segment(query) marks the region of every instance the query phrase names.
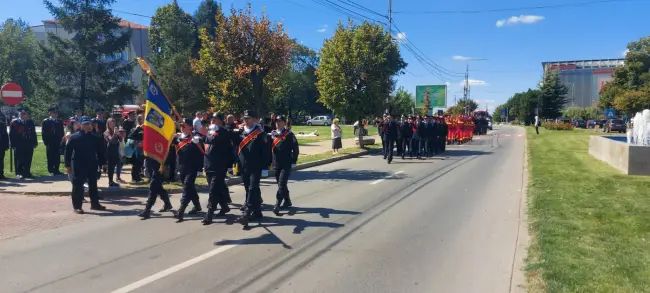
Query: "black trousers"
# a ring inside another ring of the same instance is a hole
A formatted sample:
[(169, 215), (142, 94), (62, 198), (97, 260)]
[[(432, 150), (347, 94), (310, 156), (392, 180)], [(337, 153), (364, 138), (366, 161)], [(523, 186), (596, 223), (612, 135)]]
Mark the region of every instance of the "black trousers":
[(187, 206), (191, 201), (196, 208), (200, 207), (199, 197), (196, 189), (195, 182), (197, 176), (197, 172), (195, 170), (194, 172), (182, 173), (180, 177), (183, 183), (182, 194), (180, 201), (181, 206)]
[(261, 170), (247, 170), (244, 168), (241, 173), (242, 173), (242, 178), (246, 192), (246, 198), (245, 205), (250, 212), (261, 211), (261, 207), (262, 199), (260, 187)]
[(386, 138), (386, 149), (385, 158), (390, 161), (392, 161), (395, 144), (395, 139), (391, 138)]
[(56, 143), (51, 143), (47, 145), (46, 146), (46, 152), (47, 164), (48, 172), (51, 173), (58, 173), (60, 172), (59, 168), (60, 168), (61, 159), (60, 150), (60, 145)]
[(0, 150), (0, 176), (4, 176), (4, 162), (6, 151), (7, 150)]
[(144, 156), (133, 156), (131, 174), (133, 182), (134, 181), (138, 181), (142, 180), (141, 172), (142, 172), (143, 165), (144, 161)]
[(383, 134), (380, 135), (380, 136), (382, 143), (382, 153), (383, 153), (385, 157), (386, 155), (386, 147), (385, 138)]
[[(150, 209), (155, 203), (158, 197), (163, 201), (165, 207), (171, 207), (171, 204), (168, 192), (163, 188), (164, 177), (162, 173), (158, 170), (147, 169), (148, 175), (150, 177), (149, 186), (149, 195), (147, 201), (147, 207)], [(111, 169), (109, 168), (109, 174)]]
[(401, 155), (403, 159), (407, 153), (407, 149), (408, 149), (408, 153), (412, 153), (410, 142), (411, 139), (410, 138), (406, 138), (402, 137), (398, 143), (398, 145), (401, 145), (401, 151), (402, 149)]
[(99, 201), (97, 183), (97, 176), (95, 166), (88, 166), (87, 170), (74, 170), (74, 167), (71, 175), (72, 179), (72, 203), (74, 209), (80, 209), (82, 208), (84, 193), (84, 183), (88, 182), (89, 195), (91, 203), (91, 206), (95, 206), (99, 205)]
[(539, 129), (538, 131), (539, 127), (537, 126), (535, 126), (536, 134), (539, 134)]
[(206, 178), (209, 185), (209, 189), (208, 210), (216, 210), (218, 204), (222, 209), (227, 208), (227, 199), (226, 195), (229, 195), (224, 193), (224, 191), (228, 192), (225, 180), (227, 169), (217, 171), (206, 171)]
[(398, 137), (395, 141), (396, 151), (397, 149), (397, 154), (401, 156), (404, 150), (402, 142), (402, 138), (400, 137)]
[(446, 150), (446, 136), (441, 136), (439, 137), (440, 141), (440, 148), (441, 152), (445, 152)]
[(276, 181), (278, 188), (276, 195), (276, 199), (280, 204), (282, 201), (286, 201), (290, 199), (289, 195), (288, 182), (291, 172), (291, 166), (285, 166), (275, 170), (275, 175)]
[(18, 175), (27, 176), (31, 174), (31, 166), (33, 154), (33, 148), (26, 146), (23, 146), (14, 148), (14, 163), (17, 176)]

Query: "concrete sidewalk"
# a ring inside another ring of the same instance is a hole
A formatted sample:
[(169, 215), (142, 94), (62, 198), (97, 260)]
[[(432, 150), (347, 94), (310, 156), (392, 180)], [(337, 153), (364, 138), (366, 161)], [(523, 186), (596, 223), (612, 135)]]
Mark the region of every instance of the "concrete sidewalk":
[[(298, 142), (302, 144), (300, 144), (300, 155), (302, 156), (322, 154), (327, 153), (332, 151), (332, 143), (331, 138), (327, 140), (311, 142), (305, 140)], [(356, 140), (356, 138), (347, 138), (342, 140), (343, 149), (348, 148), (352, 148), (357, 147)], [(380, 136), (364, 136), (365, 139), (371, 138), (375, 139), (375, 143), (380, 142)]]

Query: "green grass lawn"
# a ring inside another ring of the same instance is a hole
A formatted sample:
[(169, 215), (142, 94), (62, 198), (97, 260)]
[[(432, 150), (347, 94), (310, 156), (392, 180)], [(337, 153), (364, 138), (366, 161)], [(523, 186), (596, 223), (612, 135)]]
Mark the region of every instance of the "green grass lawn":
[[(330, 126), (292, 126), (292, 132), (297, 133), (302, 132), (306, 134), (313, 132), (314, 130), (318, 130), (319, 136), (315, 137), (298, 137), (301, 143), (308, 143), (314, 141), (320, 141), (327, 140), (331, 139), (331, 130)], [(340, 125), (343, 133), (343, 138), (355, 138), (352, 125)], [(368, 127), (369, 136), (377, 135), (377, 128), (373, 126)]]
[[(40, 132), (37, 137), (39, 141), (39, 143), (37, 147), (34, 151), (32, 162), (31, 173), (35, 176), (48, 176), (49, 174), (47, 168), (47, 162), (45, 149), (45, 145), (41, 141), (41, 137)], [(8, 149), (5, 153), (4, 167), (5, 169), (5, 176), (11, 178), (15, 178), (15, 166), (14, 171), (10, 172), (10, 152)], [(64, 171), (62, 163), (60, 170), (62, 173)]]
[(540, 134), (536, 136), (534, 128), (527, 128), (530, 174), (530, 183), (528, 189), (528, 209), (532, 238), (527, 264), (527, 276), (531, 287), (529, 292), (650, 292), (650, 177), (628, 176), (589, 155), (588, 148), (589, 135), (599, 135), (598, 132), (585, 130), (563, 131), (547, 131), (540, 128)]

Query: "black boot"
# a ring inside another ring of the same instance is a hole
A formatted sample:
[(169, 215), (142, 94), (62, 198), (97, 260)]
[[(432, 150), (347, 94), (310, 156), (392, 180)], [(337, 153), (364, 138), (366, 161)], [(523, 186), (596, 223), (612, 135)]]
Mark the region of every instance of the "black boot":
[(275, 205), (273, 209), (273, 213), (277, 216), (279, 216), (281, 215), (280, 212), (282, 200), (277, 200)]
[(159, 210), (160, 213), (171, 211), (173, 208), (171, 204), (172, 203), (165, 203), (162, 209)]
[(185, 210), (187, 206), (187, 204), (182, 204), (180, 208), (174, 213), (174, 217), (177, 219), (177, 223), (179, 223), (183, 221), (184, 220), (184, 216)]
[(151, 215), (151, 210), (148, 208), (144, 208), (146, 209), (137, 215), (143, 219), (143, 220), (145, 219), (149, 219)]
[(285, 209), (292, 207), (292, 203), (290, 198), (289, 195), (287, 195), (284, 201), (284, 205), (283, 203), (282, 208), (286, 208)]
[(208, 225), (212, 223), (214, 215), (214, 210), (210, 208), (209, 208), (206, 215), (202, 221), (202, 222), (204, 225)]
[(202, 211), (202, 210), (201, 206), (194, 206), (188, 213), (188, 215), (192, 215), (197, 214)]
[(250, 215), (248, 209), (245, 208), (241, 215), (236, 219), (236, 222), (240, 223), (244, 228), (248, 228), (249, 220)]
[(230, 207), (227, 205), (223, 205), (220, 210), (217, 214), (217, 217), (224, 216), (229, 212), (231, 211)]

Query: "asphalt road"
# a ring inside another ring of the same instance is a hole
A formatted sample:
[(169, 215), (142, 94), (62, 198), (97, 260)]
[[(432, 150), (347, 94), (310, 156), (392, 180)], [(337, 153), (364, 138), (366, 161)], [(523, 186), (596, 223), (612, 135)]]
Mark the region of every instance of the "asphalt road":
[[(515, 251), (519, 231), (524, 155), (524, 129), (504, 127), (470, 145), (450, 147), (444, 159), (394, 161), (390, 166), (378, 156), (363, 157), (296, 172), (289, 184), (295, 208), (280, 218), (267, 211), (262, 223), (253, 223), (251, 231), (245, 231), (229, 217), (209, 226), (201, 226), (200, 216), (178, 224), (168, 215), (141, 222), (132, 212), (110, 214), (90, 221), (0, 242), (0, 292), (115, 292), (447, 292), (509, 292), (516, 264)], [(262, 189), (266, 204), (272, 204), (276, 188), (271, 181), (264, 181)], [(243, 187), (231, 187), (235, 203), (243, 200)], [(177, 205), (179, 197), (174, 195), (173, 202)]]

